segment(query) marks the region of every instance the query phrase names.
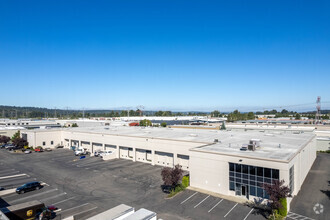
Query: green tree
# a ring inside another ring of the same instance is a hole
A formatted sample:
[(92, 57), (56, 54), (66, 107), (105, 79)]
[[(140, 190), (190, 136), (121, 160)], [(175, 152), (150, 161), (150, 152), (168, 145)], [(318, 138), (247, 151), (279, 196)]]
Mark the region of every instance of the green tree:
[(225, 123), (223, 121), (220, 129), (221, 130), (226, 130)]
[(163, 116), (163, 111), (159, 111), (155, 113), (155, 116)]
[(220, 111), (216, 110), (215, 109), (212, 113), (211, 111), (211, 117), (220, 117), (221, 116)]
[(20, 138), (20, 131), (18, 130), (12, 137), (11, 139), (13, 143), (16, 139)]
[(253, 112), (249, 112), (247, 115), (247, 119), (250, 120), (254, 120), (255, 118), (255, 116)]
[(73, 123), (71, 127), (78, 127), (77, 123)]
[(270, 206), (272, 209), (273, 213), (278, 213), (285, 217), (287, 213), (286, 200), (287, 197), (291, 197), (290, 190), (289, 186), (284, 185), (284, 180), (278, 181), (279, 180), (274, 180), (272, 184), (271, 183), (267, 183), (263, 184), (263, 188), (267, 193), (269, 196)]
[(150, 120), (144, 119), (145, 120), (141, 120), (139, 123), (140, 126), (149, 127), (147, 126), (152, 126), (152, 122)]
[[(127, 115), (127, 111), (121, 111), (120, 116), (121, 117), (126, 117)], [(130, 116), (131, 116), (131, 115), (130, 114)]]
[(300, 120), (301, 118), (300, 114), (298, 113), (296, 113), (295, 118), (296, 120)]
[(161, 127), (166, 127), (167, 125), (167, 123), (166, 122), (162, 122), (161, 125)]

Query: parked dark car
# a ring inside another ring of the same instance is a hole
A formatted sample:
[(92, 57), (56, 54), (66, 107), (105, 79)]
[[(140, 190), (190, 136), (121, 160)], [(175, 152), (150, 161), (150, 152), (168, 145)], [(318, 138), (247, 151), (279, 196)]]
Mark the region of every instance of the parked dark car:
[(10, 150), (10, 149), (16, 147), (14, 145), (10, 144), (6, 144), (5, 147), (5, 149)]
[(1, 150), (2, 149), (6, 147), (6, 144), (2, 144), (4, 145), (0, 145)]
[(174, 186), (166, 185), (161, 185), (161, 188), (163, 192), (168, 194), (173, 190), (176, 188)]
[(3, 187), (0, 187), (0, 191), (5, 190)]
[(36, 181), (34, 182), (30, 182), (25, 184), (21, 186), (16, 189), (16, 193), (21, 194), (21, 193), (25, 193), (25, 192), (34, 190), (42, 188), (41, 184), (39, 184), (41, 183)]
[(12, 146), (7, 146), (6, 149), (10, 151), (22, 149), (20, 147), (11, 145)]

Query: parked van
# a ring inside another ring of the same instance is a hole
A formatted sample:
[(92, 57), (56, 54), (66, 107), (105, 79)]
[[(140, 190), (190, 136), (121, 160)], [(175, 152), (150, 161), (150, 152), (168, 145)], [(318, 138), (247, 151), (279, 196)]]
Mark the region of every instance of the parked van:
[(113, 154), (113, 152), (111, 151), (103, 151), (103, 152), (99, 154), (100, 158), (104, 158), (102, 157)]

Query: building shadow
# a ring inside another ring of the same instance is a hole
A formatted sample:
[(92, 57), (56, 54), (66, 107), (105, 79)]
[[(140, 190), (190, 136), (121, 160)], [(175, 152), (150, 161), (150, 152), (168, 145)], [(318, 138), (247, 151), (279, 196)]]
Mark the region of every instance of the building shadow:
[(253, 208), (253, 210), (250, 215), (261, 216), (262, 216), (266, 219), (268, 219), (271, 214), (271, 210), (268, 204), (269, 203), (266, 203), (264, 199), (256, 199), (256, 198), (252, 201), (248, 201), (243, 205), (249, 206), (247, 207)]
[(0, 197), (0, 208), (3, 208), (9, 206), (11, 205), (9, 204), (4, 200)]

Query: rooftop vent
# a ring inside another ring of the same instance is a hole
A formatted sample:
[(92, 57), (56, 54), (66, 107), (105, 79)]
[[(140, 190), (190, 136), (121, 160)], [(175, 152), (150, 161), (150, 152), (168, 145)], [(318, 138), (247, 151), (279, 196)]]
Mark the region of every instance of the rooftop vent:
[(247, 144), (247, 149), (251, 151), (255, 151), (257, 147), (260, 147), (260, 144), (261, 140), (259, 139), (250, 139), (248, 146)]
[(293, 134), (300, 134), (302, 132), (298, 131), (293, 131)]
[(216, 143), (219, 142), (218, 139), (214, 139), (215, 144)]

